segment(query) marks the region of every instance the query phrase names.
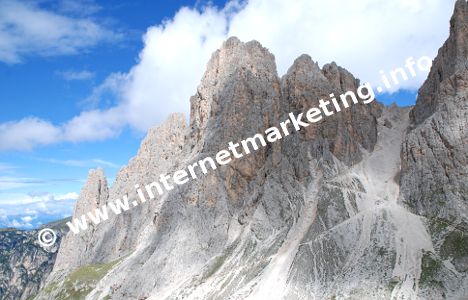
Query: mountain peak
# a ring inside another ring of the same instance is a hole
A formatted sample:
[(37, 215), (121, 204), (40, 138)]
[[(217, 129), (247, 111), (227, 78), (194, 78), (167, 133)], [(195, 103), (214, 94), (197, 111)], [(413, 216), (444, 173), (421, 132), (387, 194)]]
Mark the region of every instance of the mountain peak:
[(436, 101), (436, 99), (445, 99), (445, 97), (436, 97), (439, 93), (448, 94), (455, 94), (457, 90), (463, 87), (463, 83), (455, 79), (459, 78), (466, 84), (466, 77), (462, 78), (459, 75), (468, 71), (468, 3), (464, 0), (458, 0), (455, 5), (454, 12), (450, 22), (450, 32), (449, 37), (442, 47), (439, 49), (438, 54), (433, 63), (428, 78), (420, 89), (416, 104), (410, 115), (413, 124), (416, 125), (421, 123), (435, 112), (438, 106), (442, 105), (446, 101)]
[[(192, 141), (199, 144), (202, 139), (205, 143), (205, 150), (212, 150), (224, 145), (233, 140), (241, 140), (243, 136), (254, 133), (268, 124), (258, 119), (262, 115), (267, 116), (273, 113), (271, 109), (279, 104), (280, 86), (274, 56), (257, 41), (241, 42), (237, 37), (232, 37), (225, 41), (220, 49), (215, 51), (207, 65), (207, 69), (197, 89), (197, 93), (191, 99), (191, 112), (190, 123)], [(274, 118), (270, 117), (269, 122)]]
[(91, 169), (88, 173), (88, 177), (86, 182), (82, 189), (78, 200), (77, 200), (75, 209), (74, 213), (74, 217), (78, 217), (87, 212), (93, 210), (106, 202), (108, 197), (108, 186), (106, 177), (102, 168), (98, 168), (96, 169)]

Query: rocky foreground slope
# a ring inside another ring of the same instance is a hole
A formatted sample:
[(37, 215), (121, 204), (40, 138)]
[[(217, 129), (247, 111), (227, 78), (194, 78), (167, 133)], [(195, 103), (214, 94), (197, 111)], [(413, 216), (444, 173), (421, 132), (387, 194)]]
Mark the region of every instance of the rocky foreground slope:
[[(51, 275), (35, 299), (202, 299), (468, 299), (467, 181), (468, 177), (468, 3), (458, 0), (451, 24), (450, 37), (440, 50), (428, 79), (422, 87), (415, 108), (384, 107), (374, 102), (368, 105), (355, 105), (245, 157), (209, 173), (79, 235), (68, 234), (63, 242)], [(158, 179), (159, 174), (173, 172), (225, 148), (228, 142), (242, 140), (286, 120), (289, 112), (299, 113), (317, 105), (318, 99), (357, 89), (359, 82), (349, 72), (333, 63), (320, 68), (308, 55), (299, 56), (283, 78), (278, 77), (273, 55), (256, 41), (243, 43), (230, 37), (214, 55), (192, 101), (189, 125), (181, 115), (173, 115), (161, 126), (149, 132), (137, 155), (118, 175), (110, 189), (101, 170), (91, 172), (77, 205), (75, 216), (127, 194), (135, 198), (134, 184), (144, 185)]]

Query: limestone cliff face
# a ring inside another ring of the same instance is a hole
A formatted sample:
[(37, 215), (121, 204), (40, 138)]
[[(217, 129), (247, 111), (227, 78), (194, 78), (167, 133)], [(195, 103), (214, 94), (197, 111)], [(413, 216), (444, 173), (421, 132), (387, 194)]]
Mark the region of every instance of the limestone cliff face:
[[(457, 1), (454, 14), (450, 26), (450, 37), (439, 51), (428, 78), (420, 90), (416, 105), (411, 113), (411, 123), (402, 148), (401, 194), (400, 199), (413, 212), (425, 217), (430, 230), (435, 251), (425, 254), (423, 264), (434, 267), (426, 277), (421, 293), (425, 296), (434, 293), (441, 298), (449, 294), (451, 289), (461, 286), (465, 287), (453, 298), (462, 297), (466, 291), (468, 264), (468, 195), (468, 43), (468, 3), (464, 1)], [(442, 288), (434, 288), (435, 283)]]
[(191, 98), (191, 142), (202, 147), (199, 151), (215, 152), (218, 147), (226, 145), (231, 141), (236, 142), (247, 136), (255, 134), (273, 124), (278, 118), (279, 103), (281, 95), (279, 79), (277, 75), (274, 57), (268, 50), (255, 41), (243, 43), (236, 38), (230, 38), (223, 44), (221, 49), (214, 53), (208, 64), (207, 69), (197, 90), (197, 94)]
[[(136, 193), (135, 185), (143, 186), (158, 179), (160, 174), (164, 173), (172, 166), (174, 159), (181, 151), (185, 136), (185, 117), (180, 114), (171, 115), (166, 123), (157, 128), (150, 130), (147, 136), (142, 142), (137, 156), (130, 160), (129, 164), (118, 172), (115, 182), (111, 188), (107, 188), (107, 181), (101, 169), (90, 171), (87, 182), (82, 190), (74, 212), (74, 217), (80, 217), (83, 213), (91, 212), (96, 208), (127, 195), (131, 202), (138, 197)], [(133, 250), (140, 236), (135, 233), (143, 230), (145, 226), (152, 226), (160, 204), (157, 200), (133, 209), (128, 213), (103, 223), (96, 227), (90, 221), (91, 229), (76, 235), (70, 234), (65, 237), (66, 241), (62, 247), (53, 270), (59, 273), (64, 270), (72, 270), (78, 266), (117, 259)]]
[(468, 53), (467, 46), (468, 40), (466, 27), (468, 15), (466, 1), (461, 0), (457, 0), (454, 13), (450, 22), (450, 34), (448, 39), (440, 49), (436, 59), (434, 60), (432, 69), (426, 81), (419, 91), (418, 101), (416, 105), (411, 113), (412, 125), (419, 124), (431, 116), (435, 112), (448, 105), (447, 101), (447, 96), (452, 96), (457, 92), (466, 91), (466, 85), (462, 84), (467, 81), (465, 75), (468, 67), (467, 62)]
[[(68, 234), (48, 283), (49, 288), (43, 289), (36, 299), (52, 299), (70, 292), (64, 290), (74, 268), (112, 266), (80, 292), (88, 299), (310, 299), (414, 299), (462, 298), (467, 296), (464, 250), (454, 256), (451, 249), (460, 242), (464, 248), (466, 244), (450, 227), (437, 236), (428, 221), (432, 214), (453, 222), (466, 222), (466, 148), (466, 52), (461, 45), (466, 41), (466, 1), (459, 1), (452, 26), (452, 34), (437, 60), (415, 108), (384, 107), (376, 103), (355, 105), (257, 151), (174, 189), (163, 195), (99, 225), (83, 235)], [(238, 142), (285, 120), (289, 112), (298, 113), (316, 106), (319, 99), (357, 89), (359, 82), (351, 73), (334, 63), (319, 67), (307, 54), (298, 58), (283, 78), (278, 77), (273, 55), (257, 42), (244, 43), (231, 37), (213, 55), (196, 93), (191, 99), (191, 114), (188, 126), (181, 115), (173, 115), (163, 125), (149, 132), (136, 157), (121, 171), (107, 194), (102, 176), (91, 175), (77, 206), (77, 211), (89, 206), (95, 207), (126, 194), (136, 198), (134, 185), (142, 185), (156, 180), (160, 174), (173, 172), (227, 147), (228, 142)], [(443, 184), (448, 197), (442, 209), (424, 197), (434, 187)], [(457, 66), (446, 67), (442, 61), (454, 56)], [(443, 82), (436, 81), (438, 65), (443, 69)], [(440, 138), (437, 148), (423, 148)], [(458, 66), (463, 59), (457, 55), (465, 55), (465, 68)], [(440, 114), (436, 127), (429, 123)], [(426, 111), (424, 101), (430, 101), (430, 110)], [(438, 257), (448, 253), (443, 262)], [(426, 87), (434, 83), (441, 87)]]
[[(280, 81), (277, 75), (274, 57), (268, 50), (255, 41), (243, 43), (236, 38), (230, 38), (223, 44), (221, 49), (214, 53), (208, 64), (207, 69), (197, 90), (197, 94), (191, 98), (191, 106), (190, 137), (187, 141), (194, 147), (188, 150), (195, 156), (202, 158), (209, 155), (215, 155), (217, 151), (226, 148), (229, 142), (237, 142), (261, 132), (272, 126), (276, 126), (279, 118), (281, 98)], [(240, 208), (246, 199), (244, 193), (253, 193), (252, 189), (249, 184), (255, 177), (259, 177), (267, 162), (268, 154), (272, 149), (265, 147), (239, 160), (235, 160), (226, 168), (220, 169), (220, 176), (229, 198), (229, 205), (234, 205)]]
[[(102, 169), (97, 169), (89, 172), (87, 181), (81, 191), (79, 198), (76, 203), (74, 211), (73, 218), (79, 218), (84, 214), (97, 208), (105, 204), (108, 198), (108, 187), (106, 178)], [(55, 263), (55, 268), (72, 270), (81, 265), (86, 264), (86, 260), (84, 258), (95, 241), (93, 241), (94, 228), (91, 227), (88, 231), (78, 236), (76, 236), (69, 234), (64, 237), (64, 242), (61, 248)], [(75, 255), (80, 252), (80, 255)]]
[[(377, 119), (380, 115), (382, 109), (375, 101), (368, 105), (354, 105), (320, 122), (306, 128), (306, 132), (301, 136), (305, 143), (295, 142), (312, 146), (313, 156), (318, 159), (322, 158), (327, 161), (331, 161), (333, 155), (348, 166), (362, 160), (362, 149), (369, 151), (373, 150), (377, 140)], [(336, 96), (349, 91), (356, 92), (360, 82), (352, 74), (345, 69), (336, 65), (336, 63), (326, 64), (322, 70), (312, 60), (309, 56), (303, 55), (297, 59), (282, 79), (283, 101), (283, 113), (296, 112), (306, 112), (309, 108), (317, 106), (319, 99), (330, 99), (330, 93)]]
[[(468, 218), (468, 183), (466, 179), (468, 174), (468, 61), (468, 4), (464, 1), (458, 1), (454, 15), (451, 21), (450, 37), (440, 50), (427, 80), (421, 88), (417, 102), (411, 114), (411, 125), (402, 150), (403, 175), (402, 179), (403, 191), (402, 200), (409, 205), (417, 212), (428, 217), (439, 217), (455, 223), (459, 223)], [(432, 204), (439, 201), (438, 206)]]

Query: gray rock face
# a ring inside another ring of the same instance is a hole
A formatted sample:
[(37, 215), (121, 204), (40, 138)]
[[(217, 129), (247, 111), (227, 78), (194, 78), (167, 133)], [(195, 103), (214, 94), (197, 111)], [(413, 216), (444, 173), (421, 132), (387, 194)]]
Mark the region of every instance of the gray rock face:
[[(84, 213), (92, 211), (96, 208), (127, 195), (130, 202), (137, 198), (135, 186), (139, 183), (141, 187), (158, 179), (159, 174), (164, 173), (173, 162), (174, 156), (180, 154), (185, 136), (185, 118), (179, 114), (173, 114), (166, 123), (157, 128), (150, 130), (147, 136), (142, 142), (137, 156), (130, 160), (128, 166), (121, 169), (117, 175), (114, 185), (108, 190), (106, 178), (102, 170), (90, 171), (88, 179), (80, 194), (73, 217), (78, 218)], [(123, 214), (97, 226), (89, 222), (91, 228), (77, 235), (70, 234), (65, 237), (66, 241), (62, 247), (54, 267), (55, 270), (72, 270), (78, 266), (107, 261), (110, 257), (114, 260), (126, 255), (130, 249), (133, 250), (138, 238), (134, 233), (142, 229), (145, 223), (152, 223), (158, 210), (157, 200), (132, 209), (128, 214)]]
[[(450, 37), (439, 51), (428, 78), (420, 90), (416, 105), (411, 114), (411, 124), (402, 148), (401, 200), (412, 212), (424, 216), (429, 227), (434, 245), (434, 252), (425, 254), (425, 267), (431, 271), (426, 274), (421, 292), (423, 296), (434, 292), (440, 299), (446, 296), (454, 299), (466, 297), (467, 273), (466, 262), (468, 258), (468, 238), (466, 234), (468, 229), (468, 73), (468, 3), (464, 1), (457, 1), (450, 28)], [(465, 287), (454, 294), (450, 290), (458, 286)], [(433, 288), (436, 283), (441, 288)]]
[(448, 105), (445, 101), (447, 97), (453, 96), (456, 91), (466, 91), (466, 85), (462, 86), (464, 81), (466, 84), (466, 77), (463, 78), (468, 68), (467, 59), (468, 55), (467, 44), (468, 42), (466, 26), (468, 17), (466, 0), (457, 0), (454, 13), (450, 22), (450, 34), (448, 39), (440, 49), (436, 59), (434, 60), (432, 69), (426, 81), (419, 91), (417, 103), (410, 115), (412, 120), (412, 125), (416, 125), (421, 123), (437, 111)]
[[(382, 109), (375, 101), (368, 105), (354, 105), (320, 122), (306, 128), (306, 133), (302, 137), (305, 143), (297, 142), (298, 144), (311, 145), (313, 157), (321, 159), (332, 162), (332, 155), (348, 166), (361, 160), (362, 156), (361, 149), (372, 151), (377, 140), (377, 119), (380, 115)], [(325, 65), (322, 70), (306, 54), (297, 59), (282, 80), (283, 98), (283, 112), (305, 112), (310, 108), (318, 105), (319, 99), (329, 99), (332, 93), (336, 96), (349, 91), (356, 91), (360, 83), (350, 72), (334, 63)]]
[(44, 284), (54, 265), (61, 239), (65, 232), (64, 221), (47, 224), (46, 227), (54, 229), (57, 235), (57, 240), (54, 247), (46, 249), (42, 248), (38, 242), (38, 234), (39, 230), (31, 230), (27, 231), (12, 229), (0, 229), (0, 300), (20, 300), (31, 299), (39, 290)]
[[(81, 191), (79, 198), (76, 203), (74, 211), (73, 218), (78, 218), (82, 215), (99, 207), (105, 204), (108, 198), (108, 189), (107, 182), (102, 169), (98, 169), (89, 171), (88, 179)], [(93, 239), (94, 228), (91, 228), (79, 236), (74, 236), (70, 234), (66, 235), (55, 264), (55, 268), (66, 269), (72, 270), (79, 266), (87, 263), (86, 258), (89, 253), (88, 249), (92, 245)], [(76, 253), (81, 253), (80, 257), (75, 256)]]
[[(45, 289), (41, 290), (36, 299), (51, 299), (78, 294), (85, 299), (418, 299), (462, 299), (467, 296), (465, 237), (458, 228), (466, 221), (466, 79), (466, 1), (458, 1), (450, 38), (442, 49), (415, 108), (384, 107), (376, 103), (357, 104), (256, 151), (173, 189), (159, 197), (111, 219), (81, 235), (68, 234)], [(134, 186), (150, 183), (161, 174), (173, 172), (226, 148), (229, 142), (237, 142), (285, 121), (289, 112), (297, 114), (317, 105), (317, 100), (358, 88), (359, 82), (351, 73), (333, 63), (320, 68), (307, 54), (298, 58), (282, 79), (278, 77), (273, 55), (257, 42), (242, 43), (236, 38), (230, 38), (213, 55), (196, 93), (191, 99), (191, 113), (189, 126), (181, 115), (173, 115), (161, 126), (149, 132), (135, 158), (119, 173), (113, 186), (107, 191), (104, 176), (98, 171), (91, 173), (75, 211), (97, 207), (126, 194), (136, 198)], [(77, 273), (83, 275), (83, 268), (99, 274), (84, 285), (77, 281)], [(426, 196), (435, 197), (434, 188), (443, 186), (445, 204), (441, 206)], [(431, 218), (442, 219), (453, 224), (438, 231)], [(444, 81), (434, 79), (440, 66)]]
[[(402, 199), (417, 212), (431, 218), (438, 217), (457, 223), (467, 219), (468, 215), (468, 183), (466, 179), (468, 174), (468, 61), (468, 4), (464, 1), (457, 1), (455, 13), (451, 21), (451, 33), (449, 38), (441, 49), (427, 80), (421, 88), (417, 103), (411, 114), (411, 126), (402, 150), (403, 175), (402, 180), (403, 192)], [(439, 201), (438, 206), (432, 204)]]

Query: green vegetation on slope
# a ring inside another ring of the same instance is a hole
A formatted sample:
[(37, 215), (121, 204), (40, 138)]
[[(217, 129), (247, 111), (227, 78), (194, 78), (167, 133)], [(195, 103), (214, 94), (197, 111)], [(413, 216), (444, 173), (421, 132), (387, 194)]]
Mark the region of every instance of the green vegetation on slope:
[(49, 295), (53, 295), (55, 299), (62, 300), (80, 300), (85, 298), (92, 290), (96, 285), (121, 259), (119, 259), (112, 262), (101, 264), (88, 265), (80, 267), (66, 277), (62, 283), (53, 282), (44, 288), (44, 292)]

